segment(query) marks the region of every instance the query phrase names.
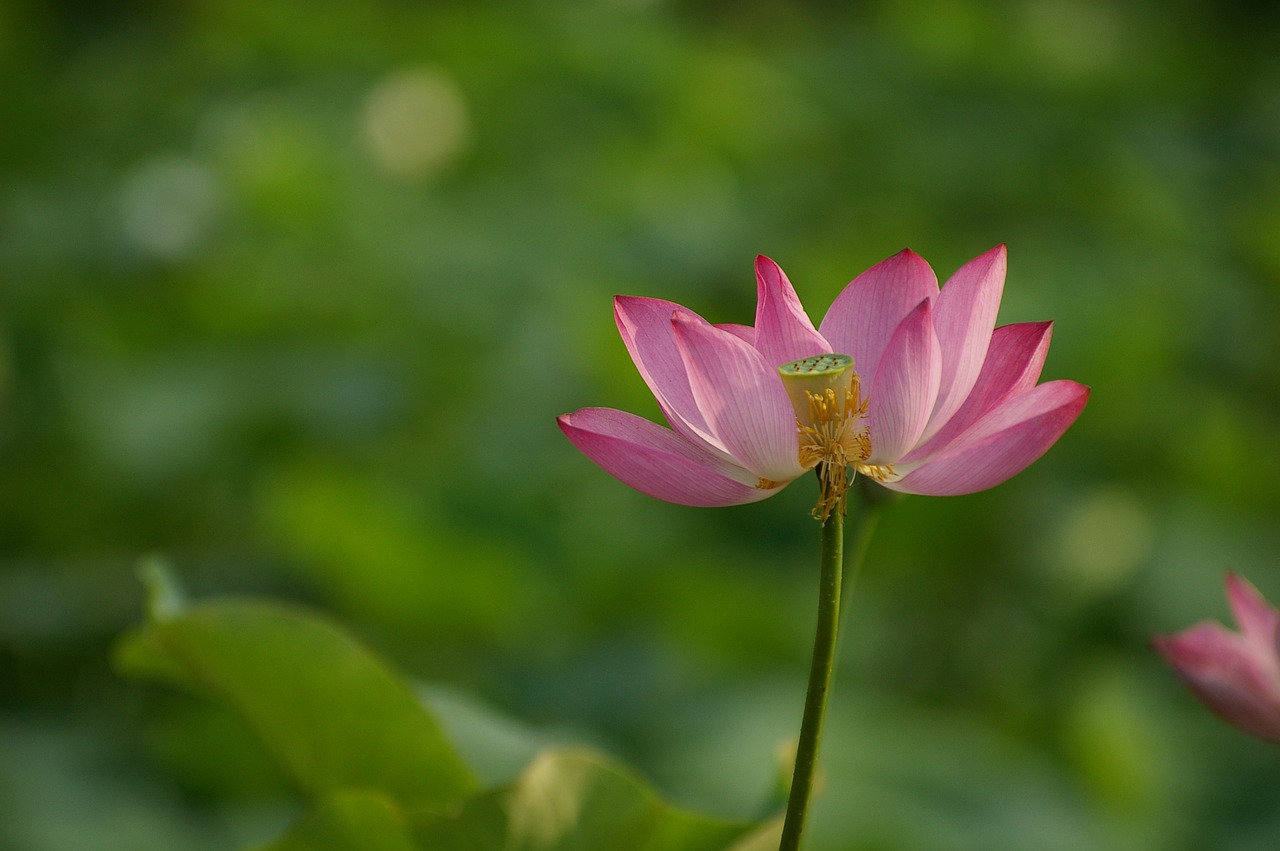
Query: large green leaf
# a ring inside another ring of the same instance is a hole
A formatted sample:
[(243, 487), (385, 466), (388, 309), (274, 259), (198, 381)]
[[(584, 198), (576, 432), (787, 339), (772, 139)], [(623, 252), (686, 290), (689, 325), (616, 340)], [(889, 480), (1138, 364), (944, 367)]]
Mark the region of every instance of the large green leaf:
[(555, 745), (567, 743), (569, 734), (539, 729), (508, 716), (463, 691), (435, 683), (419, 685), (416, 689), (419, 698), (442, 726), (463, 760), (486, 789), (504, 787), (513, 782), (540, 752)]
[[(486, 848), (526, 851), (725, 851), (746, 835), (751, 827), (695, 815), (673, 807), (629, 771), (595, 752), (584, 749), (550, 749), (537, 756), (510, 788), (473, 798), (455, 815), (435, 817), (417, 832), (423, 847), (445, 851), (473, 851)], [(505, 823), (505, 838), (494, 829)]]
[(117, 649), (117, 664), (125, 673), (168, 680), (210, 696), (235, 711), (303, 791), (317, 799), (338, 791), (361, 789), (381, 791), (408, 809), (439, 809), (474, 791), (476, 783), (432, 715), (397, 677), (364, 647), (320, 617), (297, 608), (262, 602), (233, 600), (198, 604), (184, 610), (156, 609), (148, 622), (124, 638)]
[[(483, 793), (436, 718), (395, 673), (338, 628), (303, 609), (257, 601), (226, 600), (186, 607), (161, 570), (151, 575), (151, 617), (117, 647), (117, 665), (130, 674), (166, 680), (209, 696), (239, 715), (311, 800), (309, 806), (283, 837), (259, 851), (530, 851), (754, 851), (765, 846), (748, 842), (758, 825), (735, 824), (692, 814), (672, 806), (626, 769), (596, 752), (580, 748), (546, 748), (535, 755), (513, 782)], [(536, 738), (456, 702), (444, 716), (474, 744), (466, 752), (481, 755), (490, 780), (507, 773), (520, 753), (529, 754)], [(481, 747), (475, 743), (505, 730), (497, 743)], [(433, 702), (451, 705), (437, 693)]]
[(392, 800), (373, 792), (348, 792), (334, 795), (317, 806), (297, 822), (286, 836), (255, 851), (419, 851), (420, 847), (411, 838), (403, 814)]
[(779, 847), (783, 826), (783, 817), (779, 817), (764, 823), (730, 847), (727, 851), (774, 851)]

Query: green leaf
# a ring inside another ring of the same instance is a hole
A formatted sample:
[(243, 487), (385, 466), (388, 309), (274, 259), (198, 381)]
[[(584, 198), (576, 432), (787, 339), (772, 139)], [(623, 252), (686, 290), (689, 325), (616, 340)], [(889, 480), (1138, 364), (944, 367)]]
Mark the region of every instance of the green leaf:
[(728, 851), (776, 851), (780, 844), (784, 818), (780, 816), (764, 823), (726, 850)]
[(186, 600), (179, 583), (173, 575), (166, 561), (160, 556), (153, 555), (142, 559), (138, 566), (138, 574), (147, 591), (147, 606), (148, 616), (154, 620), (165, 620), (181, 613), (186, 607)]
[(252, 601), (222, 601), (195, 605), (160, 620), (154, 619), (122, 640), (116, 655), (117, 666), (126, 674), (167, 680), (211, 697), (236, 712), (299, 787), (314, 798), (351, 789), (379, 790), (409, 809), (439, 809), (471, 793), (477, 784), (431, 714), (415, 697), (406, 685), (360, 644), (318, 616), (292, 607)]
[(331, 796), (299, 820), (286, 836), (268, 845), (260, 847), (257, 851), (420, 851), (420, 846), (414, 843), (406, 825), (404, 816), (395, 803), (384, 796), (370, 792), (348, 792)]
[(593, 751), (582, 749), (550, 749), (537, 756), (513, 786), (505, 790), (478, 797), (468, 802), (456, 816), (432, 818), (417, 834), (421, 845), (441, 851), (471, 851), (488, 848), (526, 851), (724, 851), (747, 834), (750, 827), (695, 815), (673, 807), (627, 770)]
[(293, 607), (254, 601), (223, 601), (184, 606), (174, 583), (160, 569), (150, 575), (153, 604), (149, 621), (119, 642), (115, 662), (126, 673), (169, 681), (211, 697), (241, 717), (285, 771), (314, 802), (283, 837), (259, 851), (421, 851), (759, 851), (774, 833), (696, 815), (673, 807), (627, 769), (593, 751), (570, 748), (540, 750), (511, 784), (483, 793), (437, 719), (442, 716), (493, 780), (512, 776), (517, 760), (536, 746), (538, 735), (437, 688), (429, 700), (441, 714), (423, 705), (402, 680), (354, 640), (322, 618)]
[(435, 683), (420, 685), (417, 690), (420, 699), (438, 720), (460, 755), (486, 788), (503, 787), (513, 782), (538, 754), (548, 747), (564, 743), (564, 737), (532, 727), (506, 715), (462, 691)]

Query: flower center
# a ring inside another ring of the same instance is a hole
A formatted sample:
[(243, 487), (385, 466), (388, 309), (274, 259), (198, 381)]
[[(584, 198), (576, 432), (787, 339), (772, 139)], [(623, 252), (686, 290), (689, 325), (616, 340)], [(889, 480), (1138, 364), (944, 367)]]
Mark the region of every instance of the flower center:
[(865, 420), (867, 405), (860, 392), (860, 380), (851, 356), (840, 354), (823, 354), (788, 363), (778, 369), (796, 414), (800, 464), (807, 469), (817, 468), (820, 482), (819, 500), (813, 511), (814, 517), (825, 521), (837, 506), (844, 512), (844, 498), (850, 482), (849, 467), (882, 482), (893, 471), (886, 466), (864, 464), (871, 454), (871, 436)]

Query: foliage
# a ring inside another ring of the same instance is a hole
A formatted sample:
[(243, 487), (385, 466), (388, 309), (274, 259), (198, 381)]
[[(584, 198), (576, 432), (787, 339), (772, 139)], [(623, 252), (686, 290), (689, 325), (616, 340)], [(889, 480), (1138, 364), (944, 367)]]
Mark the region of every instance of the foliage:
[[(1001, 241), (1009, 245), (1009, 282), (999, 321), (1055, 320), (1046, 378), (1075, 377), (1094, 388), (1086, 414), (1040, 463), (990, 493), (951, 499), (909, 499), (887, 510), (847, 609), (812, 840), (813, 851), (1096, 849), (1100, 851), (1259, 851), (1276, 847), (1280, 759), (1203, 711), (1148, 648), (1148, 636), (1227, 616), (1220, 579), (1231, 568), (1280, 600), (1275, 516), (1280, 512), (1280, 100), (1280, 18), (1266, 3), (920, 0), (841, 4), (623, 1), (83, 3), (12, 0), (0, 4), (0, 757), (0, 846), (35, 851), (209, 851), (264, 844), (323, 812), (260, 741), (226, 704), (120, 678), (107, 663), (116, 637), (139, 619), (138, 557), (163, 552), (199, 599), (264, 598), (322, 613), (412, 677), (433, 683), (428, 704), (443, 729), (498, 729), (462, 760), (482, 791), (512, 781), (546, 745), (588, 746), (630, 766), (675, 807), (748, 823), (777, 810), (776, 762), (798, 723), (816, 580), (811, 488), (800, 481), (764, 505), (696, 512), (631, 494), (578, 456), (554, 426), (555, 415), (592, 403), (659, 416), (607, 316), (614, 293), (668, 297), (720, 322), (751, 320), (753, 256), (773, 256), (819, 314), (854, 274), (909, 245), (944, 275)], [(358, 791), (327, 806), (377, 821), (388, 811), (384, 798)]]
[(261, 851), (383, 851), (504, 849), (538, 851), (601, 848), (637, 851), (724, 851), (748, 834), (748, 827), (709, 820), (674, 809), (629, 773), (589, 749), (543, 749), (518, 777), (496, 789), (480, 790), (461, 753), (430, 709), (419, 701), (403, 678), (329, 622), (304, 610), (257, 601), (219, 601), (178, 609), (162, 568), (152, 567), (152, 613), (146, 624), (122, 640), (116, 655), (118, 666), (130, 675), (163, 679), (223, 703), (244, 721), (311, 804), (284, 836)]

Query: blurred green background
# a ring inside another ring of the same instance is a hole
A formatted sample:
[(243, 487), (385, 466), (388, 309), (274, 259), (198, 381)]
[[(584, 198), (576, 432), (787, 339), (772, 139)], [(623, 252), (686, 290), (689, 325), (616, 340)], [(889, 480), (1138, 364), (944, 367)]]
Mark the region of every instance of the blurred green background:
[(553, 417), (586, 404), (658, 413), (613, 329), (613, 293), (668, 297), (718, 321), (751, 321), (756, 252), (785, 267), (816, 320), (854, 274), (909, 245), (944, 278), (993, 244), (1008, 242), (1011, 268), (1000, 321), (1057, 320), (1046, 376), (1090, 383), (1094, 396), (1079, 422), (1042, 461), (999, 489), (965, 498), (904, 500), (885, 517), (849, 606), (811, 844), (815, 851), (923, 849), (1274, 849), (1280, 842), (1280, 749), (1247, 739), (1196, 705), (1147, 647), (1148, 635), (1227, 615), (1220, 580), (1232, 568), (1280, 601), (1280, 52), (1280, 15), (1273, 6), (1185, 0), (992, 2), (397, 2), (207, 0), (94, 3), (12, 0), (0, 6), (0, 849), (227, 849), (270, 837), (294, 810), (292, 795), (236, 721), (202, 701), (118, 678), (109, 665), (110, 642), (141, 615), (138, 558), (163, 553), (194, 595), (257, 594), (307, 601), (334, 616), (404, 669), (566, 741), (591, 742), (628, 761), (676, 803), (725, 816), (756, 817), (769, 799), (779, 747), (796, 732), (812, 631), (817, 539), (808, 480), (757, 506), (705, 511), (659, 503), (617, 484), (569, 446)]

